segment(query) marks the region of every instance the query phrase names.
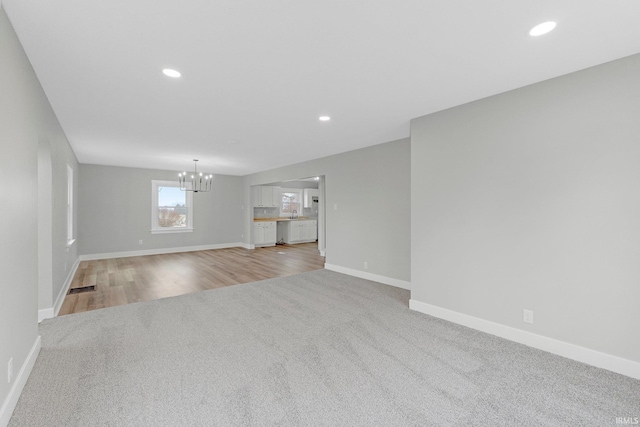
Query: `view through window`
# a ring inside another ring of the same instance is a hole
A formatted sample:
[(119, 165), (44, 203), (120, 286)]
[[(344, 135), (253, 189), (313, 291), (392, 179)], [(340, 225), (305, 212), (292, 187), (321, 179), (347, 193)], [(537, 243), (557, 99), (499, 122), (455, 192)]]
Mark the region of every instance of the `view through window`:
[(282, 189), (281, 204), (281, 216), (290, 216), (294, 211), (301, 216), (302, 204), (302, 191), (294, 189)]
[(158, 225), (161, 227), (186, 227), (187, 210), (186, 201), (186, 196), (185, 192), (176, 187), (158, 186)]
[(152, 181), (152, 194), (153, 198), (152, 215), (152, 231), (188, 231), (192, 230), (192, 196), (190, 192), (180, 190), (178, 182), (168, 181)]

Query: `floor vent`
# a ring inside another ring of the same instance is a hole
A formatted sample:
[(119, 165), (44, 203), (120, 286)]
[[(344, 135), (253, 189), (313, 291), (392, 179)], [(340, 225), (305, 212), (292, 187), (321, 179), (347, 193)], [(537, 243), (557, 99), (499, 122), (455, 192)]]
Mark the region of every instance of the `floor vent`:
[(95, 285), (90, 285), (92, 286), (88, 286), (70, 289), (69, 294), (75, 294), (87, 292), (95, 291)]

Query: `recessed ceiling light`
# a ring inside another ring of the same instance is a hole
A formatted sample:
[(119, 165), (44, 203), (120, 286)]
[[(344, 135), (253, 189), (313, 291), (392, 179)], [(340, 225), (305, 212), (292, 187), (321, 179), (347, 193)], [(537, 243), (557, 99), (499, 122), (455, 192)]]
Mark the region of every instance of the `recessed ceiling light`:
[(170, 77), (177, 78), (181, 76), (181, 73), (176, 70), (172, 69), (163, 69), (162, 71), (165, 75)]
[(320, 116), (319, 119), (321, 121), (328, 121), (332, 119), (328, 116)]
[(532, 36), (538, 36), (543, 35), (553, 30), (556, 26), (556, 22), (550, 21), (548, 21), (535, 26), (530, 30), (529, 34)]

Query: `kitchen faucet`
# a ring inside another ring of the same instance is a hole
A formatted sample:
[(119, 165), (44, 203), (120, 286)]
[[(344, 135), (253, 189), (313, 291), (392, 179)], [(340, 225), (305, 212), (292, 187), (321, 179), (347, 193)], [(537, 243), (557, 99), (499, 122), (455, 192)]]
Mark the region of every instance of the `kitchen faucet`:
[(294, 219), (297, 218), (297, 210), (294, 209), (291, 213), (290, 219)]

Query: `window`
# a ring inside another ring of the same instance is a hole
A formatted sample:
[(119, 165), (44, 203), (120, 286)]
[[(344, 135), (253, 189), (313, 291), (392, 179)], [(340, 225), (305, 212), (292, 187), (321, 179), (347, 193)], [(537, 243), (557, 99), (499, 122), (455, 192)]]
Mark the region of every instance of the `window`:
[[(162, 181), (152, 180), (152, 225), (151, 230), (152, 234), (178, 232), (193, 232), (192, 215), (192, 192), (180, 190), (180, 184), (176, 181)], [(186, 183), (188, 189), (192, 183)]]
[(67, 246), (71, 246), (75, 241), (73, 232), (74, 228), (73, 203), (74, 197), (74, 185), (73, 170), (71, 166), (67, 165), (67, 229)]
[(294, 212), (298, 215), (302, 215), (302, 189), (291, 189), (283, 188), (281, 191), (280, 216), (290, 217)]

